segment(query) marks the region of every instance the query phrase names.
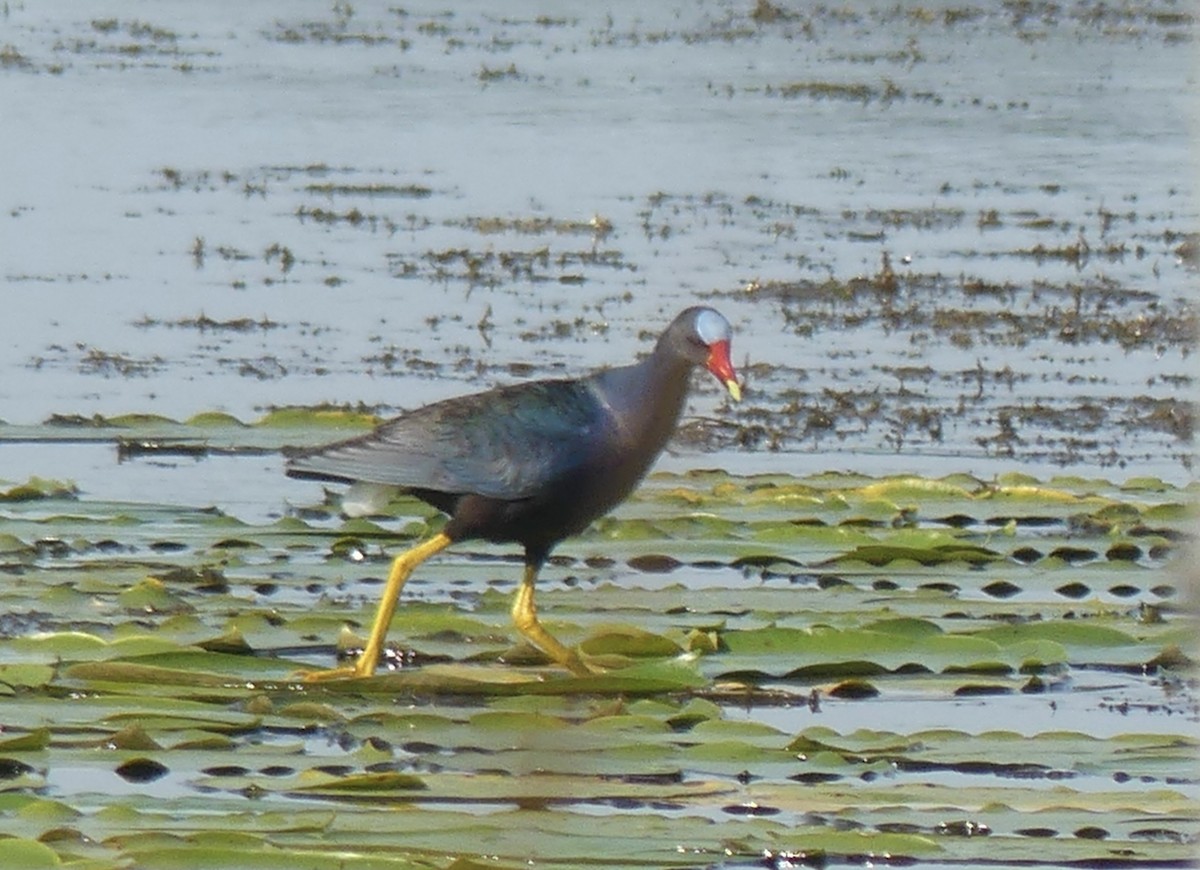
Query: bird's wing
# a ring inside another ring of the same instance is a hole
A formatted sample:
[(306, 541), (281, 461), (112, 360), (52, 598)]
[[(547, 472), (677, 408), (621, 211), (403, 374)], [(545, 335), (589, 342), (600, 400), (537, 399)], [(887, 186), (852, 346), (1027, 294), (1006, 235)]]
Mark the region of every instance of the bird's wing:
[(309, 451), (292, 452), (287, 470), (291, 476), (350, 481), (364, 481), (452, 493), (474, 493), (507, 501), (526, 498), (587, 463), (589, 458), (602, 451), (616, 435), (611, 417), (587, 381), (544, 381), (527, 383), (434, 403), (388, 421), (368, 435)]

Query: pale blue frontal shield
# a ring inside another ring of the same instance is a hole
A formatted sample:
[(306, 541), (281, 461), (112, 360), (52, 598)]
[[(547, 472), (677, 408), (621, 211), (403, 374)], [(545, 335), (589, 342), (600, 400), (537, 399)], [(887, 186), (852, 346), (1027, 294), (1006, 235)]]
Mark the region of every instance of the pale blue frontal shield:
[(707, 345), (711, 345), (718, 341), (731, 341), (732, 337), (731, 327), (727, 320), (719, 313), (712, 309), (704, 309), (697, 313), (695, 324), (698, 337)]

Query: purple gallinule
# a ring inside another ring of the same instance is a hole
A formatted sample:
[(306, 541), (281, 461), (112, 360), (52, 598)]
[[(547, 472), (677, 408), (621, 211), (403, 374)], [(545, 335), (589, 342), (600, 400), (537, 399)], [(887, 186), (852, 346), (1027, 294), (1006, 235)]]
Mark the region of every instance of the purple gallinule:
[(369, 676), (374, 672), (403, 585), (417, 565), (455, 543), (470, 539), (520, 543), (524, 548), (525, 571), (512, 608), (513, 622), (525, 638), (556, 662), (580, 676), (592, 672), (575, 651), (564, 646), (540, 625), (534, 602), (534, 584), (539, 570), (558, 541), (580, 532), (627, 497), (657, 458), (675, 429), (684, 406), (692, 368), (703, 364), (738, 401), (742, 394), (730, 358), (731, 329), (727, 320), (711, 307), (692, 307), (679, 314), (660, 336), (652, 354), (632, 365), (604, 370), (579, 379), (533, 381), (437, 402), (385, 422), (370, 434), (310, 450), (288, 450), (287, 474), (294, 477), (400, 487), (450, 516), (442, 531), (394, 558), (366, 646), (354, 666), (309, 674), (310, 679)]

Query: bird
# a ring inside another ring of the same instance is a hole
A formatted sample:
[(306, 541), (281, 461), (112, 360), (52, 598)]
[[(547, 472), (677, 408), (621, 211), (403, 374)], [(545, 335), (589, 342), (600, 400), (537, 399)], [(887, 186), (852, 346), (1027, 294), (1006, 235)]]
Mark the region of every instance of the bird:
[(394, 557), (366, 644), (353, 666), (307, 672), (310, 681), (373, 676), (404, 584), (418, 565), (455, 544), (474, 539), (522, 545), (525, 569), (512, 603), (511, 618), (521, 635), (556, 663), (580, 678), (596, 673), (577, 653), (554, 637), (539, 622), (534, 597), (535, 580), (554, 547), (562, 540), (579, 533), (630, 495), (658, 457), (679, 424), (694, 367), (704, 366), (738, 403), (743, 393), (730, 358), (732, 329), (727, 319), (711, 306), (693, 306), (681, 312), (659, 336), (652, 352), (633, 364), (602, 369), (578, 378), (527, 381), (439, 401), (386, 420), (370, 433), (315, 448), (287, 448), (285, 472), (290, 477), (340, 483), (394, 487), (421, 499), (449, 517), (439, 532)]

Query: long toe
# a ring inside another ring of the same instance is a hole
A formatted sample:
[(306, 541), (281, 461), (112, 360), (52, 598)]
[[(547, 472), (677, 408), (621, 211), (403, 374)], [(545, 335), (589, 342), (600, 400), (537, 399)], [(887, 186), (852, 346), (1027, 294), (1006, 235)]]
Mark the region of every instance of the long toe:
[(295, 677), (306, 683), (314, 683), (356, 678), (360, 675), (356, 667), (351, 666), (320, 670), (303, 670), (296, 673)]
[(596, 675), (601, 672), (585, 663), (575, 650), (569, 649), (564, 657), (557, 662), (569, 670), (577, 677), (587, 677)]

